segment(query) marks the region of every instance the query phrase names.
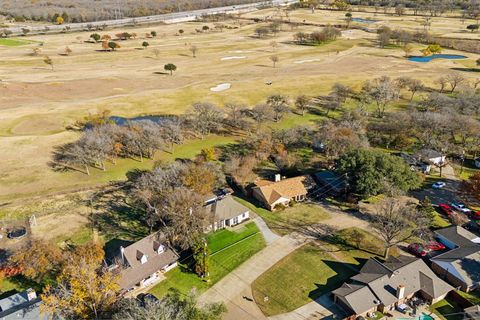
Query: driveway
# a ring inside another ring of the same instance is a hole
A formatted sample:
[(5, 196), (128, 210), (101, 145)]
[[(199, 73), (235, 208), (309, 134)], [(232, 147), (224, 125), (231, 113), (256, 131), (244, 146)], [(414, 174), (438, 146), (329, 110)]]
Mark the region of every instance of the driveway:
[(345, 312), (340, 309), (334, 302), (329, 293), (328, 293), (321, 296), (315, 300), (291, 312), (273, 316), (267, 318), (270, 320), (301, 320), (326, 319), (335, 319), (342, 318), (346, 316)]

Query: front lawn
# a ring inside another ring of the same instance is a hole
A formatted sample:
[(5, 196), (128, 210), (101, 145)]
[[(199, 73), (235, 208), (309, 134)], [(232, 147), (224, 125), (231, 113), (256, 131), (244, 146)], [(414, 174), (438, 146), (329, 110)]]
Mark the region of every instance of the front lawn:
[(297, 203), (292, 206), (285, 209), (272, 212), (254, 204), (241, 198), (234, 198), (238, 201), (260, 216), (267, 224), (271, 230), (280, 235), (285, 235), (295, 231), (295, 226), (315, 224), (331, 218), (330, 214), (324, 210), (321, 206), (315, 204), (303, 203)]
[(334, 243), (336, 239), (338, 241), (337, 246), (344, 245), (346, 250), (349, 247), (356, 248), (363, 251), (373, 254), (381, 256), (384, 254), (385, 248), (382, 240), (368, 232), (362, 229), (353, 227), (341, 230), (337, 233), (337, 237), (333, 238)]
[(167, 279), (161, 282), (149, 291), (158, 297), (162, 296), (167, 292), (169, 288), (175, 288), (185, 294), (196, 287), (197, 293), (202, 293), (240, 265), (256, 253), (265, 247), (265, 243), (263, 237), (253, 221), (242, 226), (237, 231), (227, 230), (221, 230), (211, 234), (207, 238), (208, 243), (212, 254), (210, 257), (210, 282), (205, 282), (192, 272), (191, 267), (193, 261), (190, 256), (183, 259), (178, 267), (173, 269), (165, 274)]
[(353, 276), (368, 256), (364, 252), (352, 251), (342, 251), (327, 244), (327, 248), (332, 249), (334, 256), (314, 244), (307, 244), (291, 253), (255, 280), (252, 286), (253, 295), (256, 302), (265, 315), (270, 316), (292, 311), (337, 288), (348, 279)]

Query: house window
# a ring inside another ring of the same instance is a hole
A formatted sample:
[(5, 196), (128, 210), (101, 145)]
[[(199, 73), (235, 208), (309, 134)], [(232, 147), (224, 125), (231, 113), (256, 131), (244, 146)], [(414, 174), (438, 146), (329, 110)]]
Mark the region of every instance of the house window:
[(234, 217), (236, 218), (233, 218), (233, 225), (239, 224), (238, 223), (238, 217)]

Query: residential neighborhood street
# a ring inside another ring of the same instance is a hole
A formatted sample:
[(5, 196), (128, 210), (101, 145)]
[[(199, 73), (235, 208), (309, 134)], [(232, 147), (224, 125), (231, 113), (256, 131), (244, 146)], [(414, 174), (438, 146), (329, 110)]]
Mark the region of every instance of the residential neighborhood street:
[(412, 191), (412, 195), (419, 200), (423, 200), (426, 196), (430, 199), (433, 204), (437, 205), (443, 203), (449, 203), (453, 202), (457, 200), (457, 192), (460, 187), (460, 179), (456, 176), (453, 167), (450, 165), (446, 165), (442, 170), (442, 175), (444, 178), (440, 180), (445, 182), (446, 186), (440, 189), (435, 189), (431, 187), (426, 188), (416, 191)]

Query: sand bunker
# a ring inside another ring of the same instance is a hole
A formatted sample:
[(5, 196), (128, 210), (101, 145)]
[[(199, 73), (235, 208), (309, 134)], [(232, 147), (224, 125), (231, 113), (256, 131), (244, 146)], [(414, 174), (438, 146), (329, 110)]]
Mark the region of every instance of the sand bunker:
[(221, 84), (220, 84), (215, 87), (210, 88), (211, 91), (214, 92), (219, 92), (227, 90), (231, 88), (231, 84), (229, 83), (223, 83)]
[(309, 60), (304, 60), (294, 61), (294, 63), (299, 64), (307, 63), (312, 62), (316, 62), (321, 60), (319, 59), (307, 59)]
[(224, 57), (220, 59), (223, 61), (227, 60), (240, 59), (244, 59), (247, 57), (245, 56), (230, 56), (228, 57)]

